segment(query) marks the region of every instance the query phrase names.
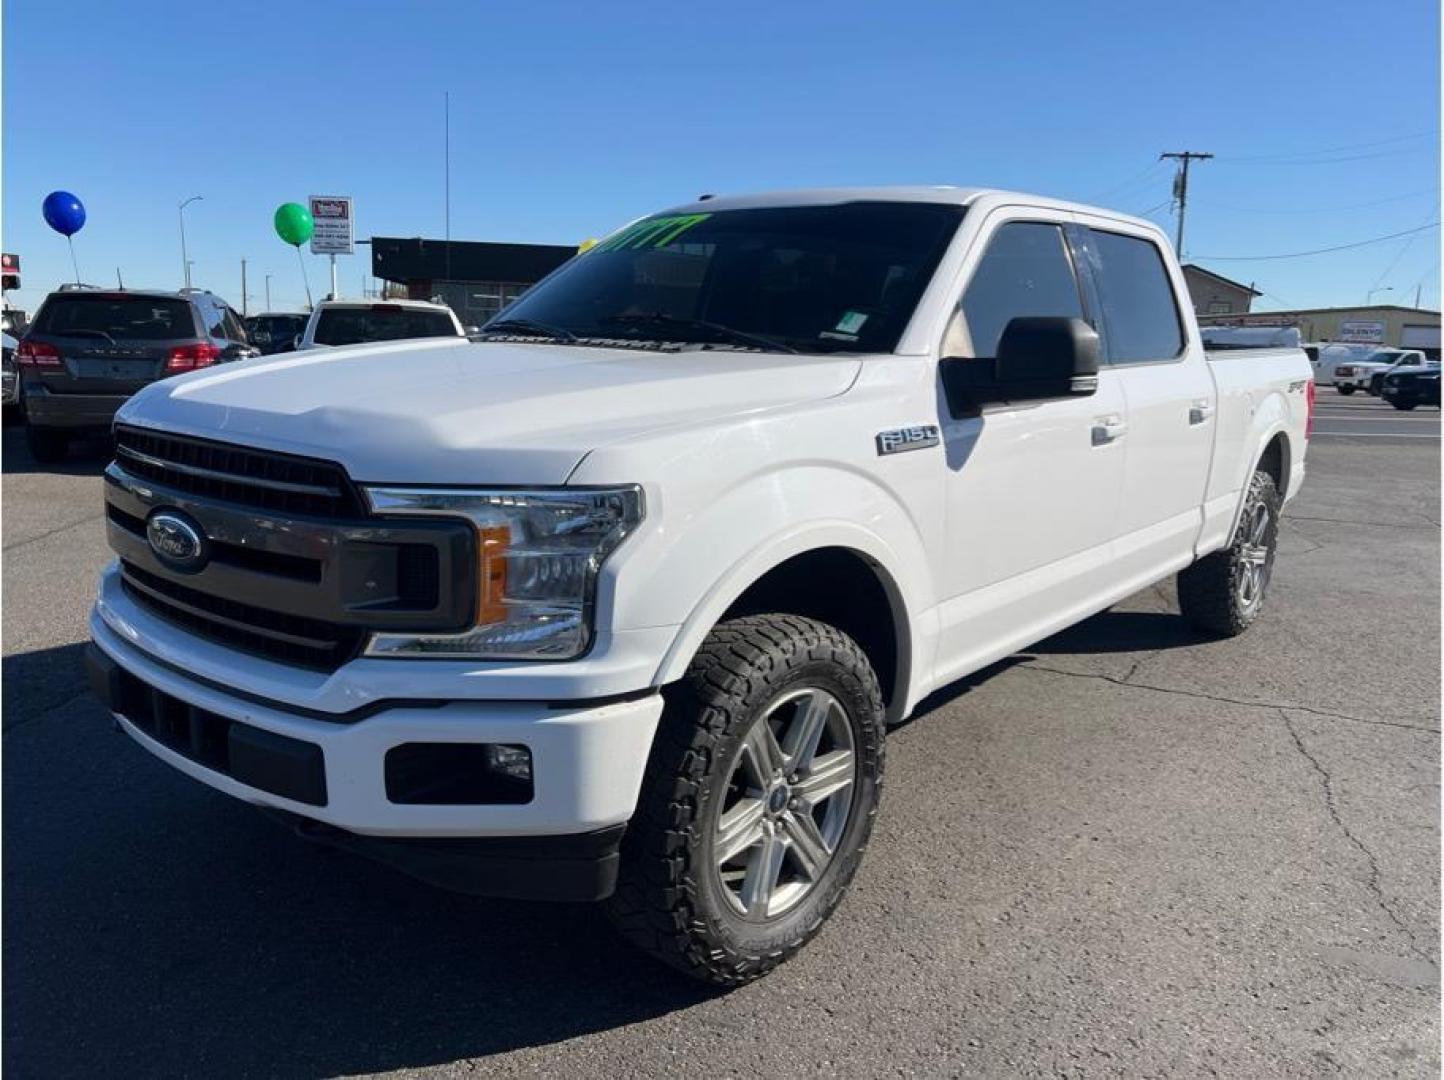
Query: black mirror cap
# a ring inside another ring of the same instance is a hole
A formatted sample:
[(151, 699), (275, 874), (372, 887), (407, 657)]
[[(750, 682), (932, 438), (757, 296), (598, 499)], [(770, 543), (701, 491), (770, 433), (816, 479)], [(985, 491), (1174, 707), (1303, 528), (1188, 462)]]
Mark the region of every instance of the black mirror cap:
[[(1078, 380), (1086, 383), (1090, 376), (1095, 389), (1099, 365), (1100, 342), (1097, 332), (1082, 319), (1069, 317), (1029, 316), (1010, 319), (1000, 339), (994, 364), (994, 379), (1001, 384), (1051, 383), (1057, 386)], [(1064, 396), (1072, 391), (1064, 389)]]
[(1021, 403), (1090, 395), (1097, 391), (1100, 345), (1096, 331), (1084, 320), (1071, 317), (1029, 316), (1010, 319), (999, 341), (996, 355), (992, 360), (952, 358), (942, 360), (941, 375), (949, 406), (954, 416), (975, 415), (981, 405), (997, 403)]

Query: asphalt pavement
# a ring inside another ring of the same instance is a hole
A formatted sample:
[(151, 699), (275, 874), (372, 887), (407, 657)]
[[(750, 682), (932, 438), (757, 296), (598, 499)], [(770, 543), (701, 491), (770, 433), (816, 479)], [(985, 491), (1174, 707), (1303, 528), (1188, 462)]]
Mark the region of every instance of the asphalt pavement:
[(849, 899), (806, 951), (763, 981), (727, 994), (691, 984), (625, 948), (592, 907), (491, 902), (439, 892), (348, 855), (310, 847), (249, 808), (178, 775), (118, 734), (85, 690), (80, 658), (94, 576), (105, 561), (98, 453), (55, 469), (33, 465), (15, 428), (4, 432), (3, 533), (3, 1065), (9, 1077), (307, 1077), (343, 1074), (617, 1076), (1437, 1076), (1439, 1072), (1439, 414), (1324, 392), (1304, 493), (1288, 509), (1267, 613), (1243, 638), (1203, 641), (1178, 618), (1171, 584), (1160, 585), (949, 690), (889, 737), (887, 789), (875, 836)]

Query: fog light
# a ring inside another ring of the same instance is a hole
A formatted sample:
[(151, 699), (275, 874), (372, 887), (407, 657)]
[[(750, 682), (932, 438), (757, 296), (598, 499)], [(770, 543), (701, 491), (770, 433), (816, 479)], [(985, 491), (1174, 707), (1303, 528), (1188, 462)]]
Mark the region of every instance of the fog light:
[(485, 749), (487, 765), (490, 770), (517, 780), (529, 782), (532, 780), (532, 761), (530, 751), (525, 746), (500, 744), (486, 744)]

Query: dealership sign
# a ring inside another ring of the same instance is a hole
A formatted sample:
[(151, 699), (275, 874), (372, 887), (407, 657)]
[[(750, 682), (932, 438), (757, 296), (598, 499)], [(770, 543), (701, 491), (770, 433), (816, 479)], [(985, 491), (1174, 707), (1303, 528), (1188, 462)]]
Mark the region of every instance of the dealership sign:
[(1385, 339), (1385, 323), (1381, 321), (1353, 320), (1341, 322), (1337, 341), (1343, 342), (1368, 343), (1382, 343)]
[(314, 230), (309, 247), (313, 254), (350, 254), (354, 252), (353, 241), (353, 202), (351, 197), (337, 196), (311, 196), (309, 200), (310, 212), (314, 222)]

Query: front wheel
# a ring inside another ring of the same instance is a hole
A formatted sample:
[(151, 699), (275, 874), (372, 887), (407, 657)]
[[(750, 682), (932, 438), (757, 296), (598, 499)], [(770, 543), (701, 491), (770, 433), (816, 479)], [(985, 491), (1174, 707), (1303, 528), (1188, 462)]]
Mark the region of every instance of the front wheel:
[(1339, 394), (1346, 396), (1352, 395), (1355, 391), (1356, 387), (1352, 385), (1347, 385), (1337, 384), (1336, 388)]
[(1228, 547), (1204, 557), (1177, 574), (1177, 590), (1182, 613), (1200, 630), (1228, 637), (1236, 636), (1248, 628), (1261, 612), (1276, 555), (1281, 498), (1271, 475), (1260, 471), (1253, 474), (1233, 540)]
[(682, 681), (671, 688), (651, 753), (637, 809), (623, 841), (617, 890), (607, 903), (608, 915), (624, 937), (670, 965), (704, 981), (732, 987), (753, 980), (790, 957), (815, 935), (841, 900), (861, 860), (877, 810), (882, 776), (884, 716), (878, 681), (865, 655), (852, 639), (827, 624), (791, 615), (771, 614), (734, 619), (713, 629)]
[(1404, 411), (1410, 411), (1417, 407), (1417, 402), (1409, 402), (1395, 401), (1391, 403), (1397, 410)]

